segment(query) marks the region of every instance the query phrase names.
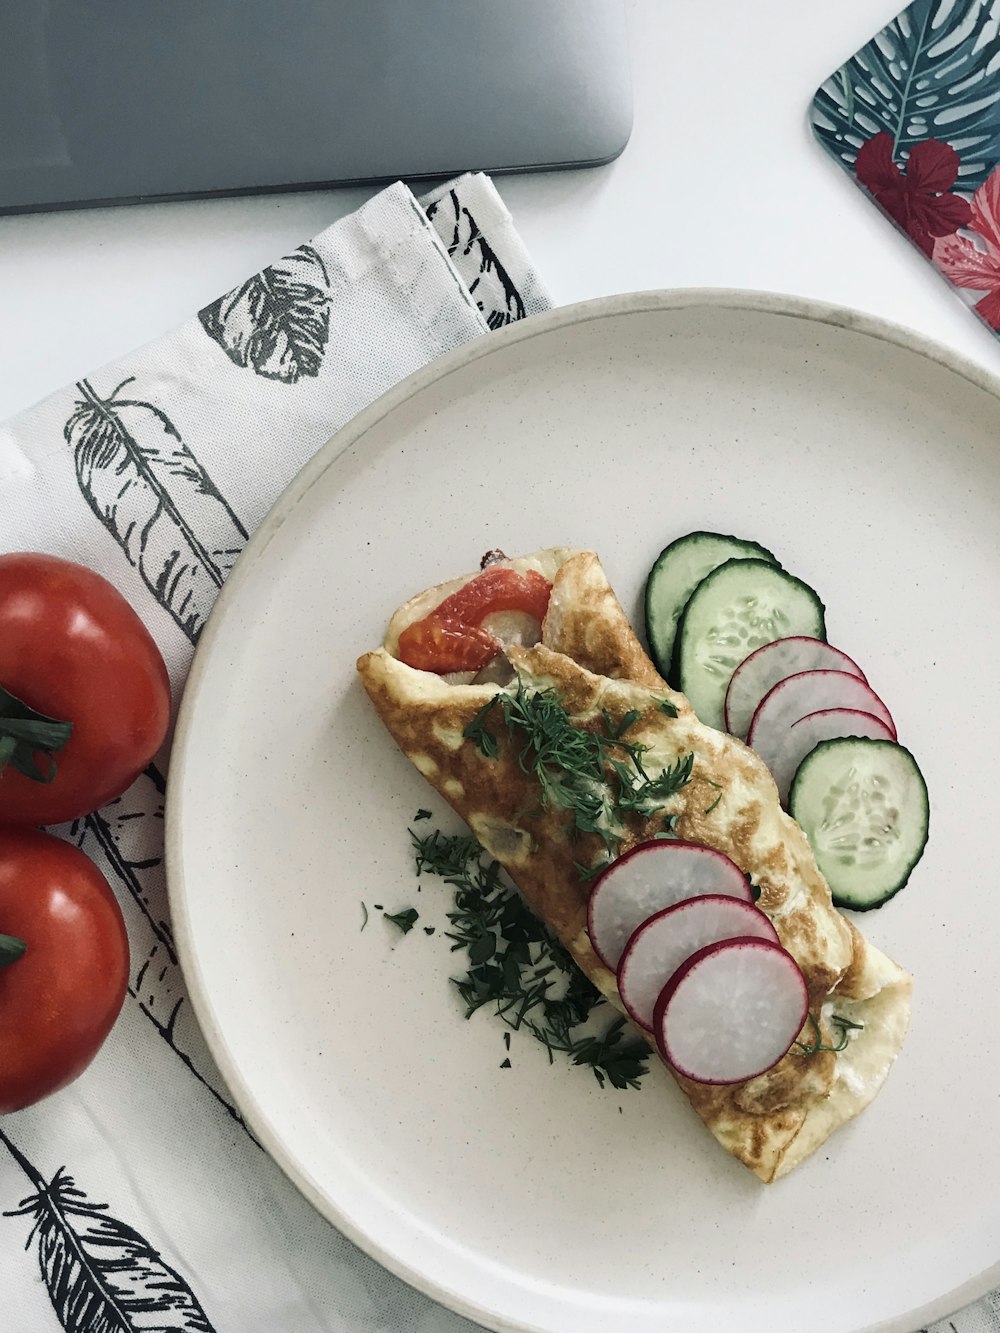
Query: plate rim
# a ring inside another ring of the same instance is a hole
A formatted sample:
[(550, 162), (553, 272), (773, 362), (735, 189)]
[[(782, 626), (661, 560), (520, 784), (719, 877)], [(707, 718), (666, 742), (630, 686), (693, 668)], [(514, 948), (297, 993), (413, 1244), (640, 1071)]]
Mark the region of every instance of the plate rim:
[[(438, 357), (404, 378), (346, 423), (320, 446), (281, 492), (240, 553), (213, 606), (194, 653), (177, 712), (168, 769), (164, 815), (167, 896), (174, 941), (192, 1007), (208, 1048), (247, 1125), (278, 1168), (320, 1215), (372, 1259), (419, 1292), (464, 1317), (500, 1333), (548, 1333), (541, 1325), (509, 1320), (429, 1278), (418, 1268), (398, 1258), (342, 1213), (285, 1146), (262, 1112), (231, 1054), (214, 1012), (197, 954), (183, 869), (181, 822), (183, 797), (173, 771), (183, 771), (192, 745), (192, 715), (215, 646), (223, 634), (230, 605), (288, 516), (339, 456), (405, 403), (462, 369), (513, 344), (601, 319), (701, 307), (801, 319), (869, 337), (925, 357), (992, 395), (1000, 406), (1000, 376), (952, 349), (904, 325), (849, 307), (810, 298), (754, 289), (692, 287), (645, 290), (590, 299), (555, 308), (475, 338)], [(1000, 1257), (995, 1264), (935, 1300), (851, 1333), (906, 1333), (952, 1314), (1000, 1285)]]

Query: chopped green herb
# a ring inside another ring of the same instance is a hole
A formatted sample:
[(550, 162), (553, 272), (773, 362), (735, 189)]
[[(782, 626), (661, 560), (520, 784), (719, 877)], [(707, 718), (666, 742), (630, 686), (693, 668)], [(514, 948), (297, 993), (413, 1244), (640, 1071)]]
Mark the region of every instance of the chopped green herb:
[[(601, 1032), (590, 1029), (607, 1011), (606, 1002), (557, 941), (547, 931), (503, 878), (499, 862), (488, 859), (473, 837), (448, 837), (437, 830), (423, 838), (410, 831), (418, 872), (439, 875), (454, 889), (454, 904), (448, 915), (453, 952), (464, 951), (468, 966), (464, 976), (451, 978), (464, 1004), (466, 1017), (489, 1005), (511, 1030), (525, 1030), (546, 1047), (552, 1062), (555, 1052), (568, 1054), (574, 1064), (590, 1067), (601, 1086), (635, 1087), (648, 1068), (649, 1048), (637, 1039), (624, 1040), (624, 1020), (617, 1018)], [(510, 1031), (503, 1034), (509, 1051)]]
[(496, 758), (499, 753), (499, 743), (497, 739), (486, 727), (486, 722), (496, 703), (498, 695), (479, 710), (468, 725), (463, 734), (465, 739), (473, 740), (485, 757), (490, 758)]
[(587, 1036), (571, 1044), (569, 1050), (575, 1065), (586, 1064), (592, 1067), (600, 1085), (604, 1087), (604, 1077), (608, 1079), (614, 1088), (638, 1087), (639, 1080), (648, 1069), (643, 1060), (649, 1055), (645, 1044), (634, 1040), (623, 1040), (625, 1019), (619, 1016), (600, 1038)]
[(374, 903), (373, 906), (375, 910), (379, 911), (383, 911), (383, 904)]
[(664, 769), (656, 778), (647, 778), (643, 775), (645, 780), (633, 789), (624, 788), (618, 802), (621, 808), (635, 811), (641, 814), (654, 814), (652, 807), (669, 799), (684, 787), (691, 779), (694, 760), (694, 753), (690, 753)]
[(428, 819), (432, 817), (431, 811), (423, 808), (419, 808), (414, 817), (414, 822), (417, 822)]
[(367, 925), (369, 918), (368, 910), (363, 900), (361, 903), (363, 914), (363, 919), (361, 927), (362, 932)]
[(435, 932), (436, 928), (433, 926), (429, 926), (423, 928), (425, 935), (432, 936)]
[(671, 718), (677, 718), (678, 714), (678, 710), (675, 704), (668, 699), (664, 699), (658, 701), (658, 708), (661, 713)]
[(412, 907), (395, 914), (383, 913), (386, 920), (398, 927), (405, 936), (412, 929), (418, 919), (419, 913)]
[(478, 842), (471, 836), (446, 836), (438, 829), (422, 838), (411, 830), (410, 834), (416, 857), (416, 872), (418, 877), (424, 873), (440, 876), (447, 880), (456, 875), (461, 876), (470, 860), (479, 855), (480, 849)]
[(627, 731), (642, 717), (639, 710), (632, 709), (625, 712), (620, 723), (615, 724), (612, 718), (607, 710), (602, 710), (602, 716), (609, 738), (615, 741), (620, 740)]
[(512, 1067), (510, 1059), (506, 1058), (499, 1066), (502, 1069), (507, 1069)]
[(676, 828), (677, 818), (677, 814), (672, 814), (664, 818), (664, 824), (663, 828), (652, 835), (652, 840), (669, 840), (677, 838)]
[(573, 814), (575, 832), (599, 835), (609, 856), (619, 848), (623, 838), (622, 815), (628, 811), (648, 818), (660, 812), (658, 808), (691, 780), (694, 754), (683, 756), (652, 778), (642, 764), (649, 746), (626, 739), (626, 734), (642, 715), (636, 710), (628, 710), (617, 724), (606, 711), (601, 715), (605, 730), (576, 727), (552, 690), (527, 690), (519, 677), (515, 692), (499, 692), (475, 716), (463, 733), (489, 759), (499, 755), (499, 740), (487, 725), (496, 711), (517, 751), (517, 761), (522, 771), (535, 777), (539, 783), (541, 809), (560, 808)]
[(846, 1049), (849, 1041), (849, 1032), (853, 1030), (863, 1030), (864, 1025), (835, 1014), (830, 1015), (830, 1025), (839, 1028), (839, 1036), (834, 1044), (824, 1043), (819, 1023), (811, 1011), (807, 1017), (815, 1034), (815, 1043), (805, 1043), (797, 1040), (792, 1046), (798, 1048), (794, 1053), (803, 1056), (810, 1056), (823, 1051), (838, 1053)]
[(511, 1035), (509, 1031), (505, 1031), (503, 1035), (505, 1047), (509, 1052), (511, 1040)]
[(703, 812), (705, 814), (711, 813), (720, 803), (722, 796), (723, 788), (721, 784), (715, 782), (709, 778), (702, 776), (700, 780), (720, 793), (715, 799)]

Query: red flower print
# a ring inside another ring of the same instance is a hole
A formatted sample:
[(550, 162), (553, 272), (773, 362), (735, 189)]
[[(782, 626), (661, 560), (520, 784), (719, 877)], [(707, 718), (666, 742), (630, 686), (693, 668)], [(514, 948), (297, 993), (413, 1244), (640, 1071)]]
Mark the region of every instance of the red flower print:
[(955, 235), (936, 240), (932, 260), (954, 286), (986, 292), (975, 306), (975, 310), (995, 330), (1000, 329), (1000, 169), (995, 169), (973, 196), (969, 229), (975, 232), (984, 248), (978, 248), (974, 240)]
[(957, 178), (959, 159), (957, 152), (948, 144), (932, 139), (917, 143), (910, 152), (904, 174), (892, 159), (893, 141), (889, 133), (883, 131), (863, 144), (856, 159), (857, 180), (869, 191), (884, 210), (928, 256), (932, 255), (935, 238), (950, 235), (969, 222), (970, 209), (967, 201), (949, 193)]

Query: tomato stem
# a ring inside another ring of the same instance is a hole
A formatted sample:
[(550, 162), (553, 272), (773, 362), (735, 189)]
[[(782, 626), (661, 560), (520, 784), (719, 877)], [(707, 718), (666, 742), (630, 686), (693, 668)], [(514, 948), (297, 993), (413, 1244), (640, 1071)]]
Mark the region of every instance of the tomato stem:
[(51, 783), (56, 774), (56, 763), (53, 754), (64, 746), (69, 739), (73, 729), (73, 723), (51, 718), (35, 710), (0, 685), (0, 777), (8, 764), (29, 779), (43, 783)]
[(0, 968), (14, 962), (26, 952), (27, 946), (24, 941), (12, 936), (0, 934)]

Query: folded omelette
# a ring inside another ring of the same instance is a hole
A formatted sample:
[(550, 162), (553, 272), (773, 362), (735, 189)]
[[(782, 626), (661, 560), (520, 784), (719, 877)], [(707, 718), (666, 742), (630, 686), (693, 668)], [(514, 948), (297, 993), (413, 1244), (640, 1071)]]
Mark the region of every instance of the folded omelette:
[[(615, 976), (595, 954), (586, 928), (590, 882), (579, 872), (648, 837), (666, 833), (724, 852), (748, 876), (782, 943), (800, 966), (809, 990), (810, 1018), (801, 1036), (806, 1047), (838, 1045), (832, 1015), (856, 1024), (844, 1049), (797, 1053), (795, 1047), (770, 1070), (744, 1083), (722, 1086), (699, 1084), (670, 1071), (715, 1139), (767, 1183), (789, 1172), (876, 1097), (903, 1041), (909, 1019), (911, 978), (866, 939), (834, 906), (804, 833), (782, 809), (769, 769), (741, 741), (700, 724), (683, 695), (669, 688), (648, 659), (593, 552), (553, 549), (496, 564), (552, 586), (539, 631), (524, 616), (500, 659), (514, 679), (471, 671), (441, 675), (400, 662), (400, 638), (473, 580), (472, 574), (420, 593), (392, 616), (383, 647), (360, 657), (357, 668), (372, 703), (400, 749), (468, 824), (483, 848), (502, 864), (528, 904), (568, 949), (578, 966), (623, 1014)], [(569, 811), (540, 798), (538, 777), (523, 762), (492, 701), (517, 691), (556, 700), (575, 729), (621, 729), (631, 743), (642, 746), (642, 769), (652, 783), (687, 762), (686, 780), (671, 794), (622, 813), (611, 841), (606, 827), (580, 831)], [(494, 739), (488, 746), (465, 736), (486, 730)]]

